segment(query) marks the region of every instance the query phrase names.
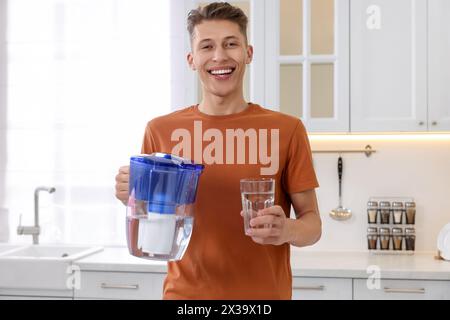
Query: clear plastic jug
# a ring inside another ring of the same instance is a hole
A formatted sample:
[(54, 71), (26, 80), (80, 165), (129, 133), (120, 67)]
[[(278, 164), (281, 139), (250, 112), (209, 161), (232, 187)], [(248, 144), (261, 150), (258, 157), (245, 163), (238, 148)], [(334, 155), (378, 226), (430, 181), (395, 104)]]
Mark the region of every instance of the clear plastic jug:
[(193, 207), (196, 197), (198, 182), (204, 166), (174, 155), (162, 153), (154, 153), (149, 155), (132, 156), (130, 160), (129, 197), (127, 208), (127, 240), (129, 252), (134, 256), (148, 259), (170, 261), (181, 260), (188, 246), (194, 225), (194, 216)]

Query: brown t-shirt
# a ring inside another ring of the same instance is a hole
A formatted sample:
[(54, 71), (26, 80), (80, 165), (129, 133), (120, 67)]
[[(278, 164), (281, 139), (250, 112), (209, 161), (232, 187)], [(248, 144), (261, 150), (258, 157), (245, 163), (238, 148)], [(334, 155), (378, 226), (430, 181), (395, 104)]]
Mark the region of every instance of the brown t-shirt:
[[(239, 215), (242, 208), (239, 180), (243, 178), (270, 177), (275, 179), (275, 204), (280, 205), (288, 217), (290, 213), (291, 201), (288, 195), (319, 187), (313, 167), (310, 147), (304, 126), (299, 119), (249, 103), (245, 110), (231, 115), (212, 116), (200, 112), (196, 105), (151, 120), (147, 125), (141, 153), (163, 152), (171, 153), (203, 163), (206, 167), (200, 177), (194, 209), (194, 228), (189, 245), (182, 260), (168, 263), (168, 274), (164, 283), (164, 299), (291, 299), (292, 277), (290, 263), (290, 245), (286, 243), (278, 246), (257, 244), (244, 233), (243, 218)], [(239, 141), (238, 136), (244, 133), (244, 138)]]

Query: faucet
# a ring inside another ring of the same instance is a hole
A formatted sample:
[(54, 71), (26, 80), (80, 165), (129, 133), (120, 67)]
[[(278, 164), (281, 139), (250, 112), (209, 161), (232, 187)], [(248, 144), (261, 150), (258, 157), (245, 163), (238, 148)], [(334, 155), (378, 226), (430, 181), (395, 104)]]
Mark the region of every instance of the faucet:
[(45, 191), (51, 194), (57, 190), (53, 187), (48, 187), (40, 186), (35, 189), (34, 194), (34, 226), (22, 226), (21, 223), (21, 216), (19, 221), (19, 225), (17, 229), (17, 234), (20, 235), (32, 235), (33, 239), (33, 244), (39, 244), (39, 236), (40, 232), (39, 219), (39, 192), (41, 191)]

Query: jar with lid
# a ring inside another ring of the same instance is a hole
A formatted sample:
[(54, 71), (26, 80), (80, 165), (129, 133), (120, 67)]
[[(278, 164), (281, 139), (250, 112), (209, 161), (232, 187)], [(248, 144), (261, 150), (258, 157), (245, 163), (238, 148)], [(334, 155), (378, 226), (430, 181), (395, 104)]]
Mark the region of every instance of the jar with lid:
[(403, 203), (401, 202), (393, 202), (392, 205), (392, 213), (393, 223), (396, 224), (402, 224), (403, 218), (403, 211), (404, 213)]
[(390, 246), (390, 230), (391, 229), (382, 227), (379, 230), (380, 246), (381, 250), (389, 250)]
[(393, 245), (393, 249), (397, 251), (402, 249), (403, 232), (402, 228), (393, 228), (392, 231)]
[(390, 202), (388, 201), (381, 201), (379, 205), (380, 223), (383, 224), (389, 224), (390, 222)]
[(378, 202), (374, 201), (369, 201), (367, 205), (367, 209), (368, 221), (369, 224), (376, 224), (378, 220)]
[(406, 228), (405, 231), (405, 242), (406, 250), (410, 251), (414, 251), (415, 249), (415, 240), (416, 238), (415, 233), (415, 229), (413, 228)]
[(405, 205), (406, 208), (405, 211), (406, 224), (415, 224), (416, 206), (415, 202), (406, 202)]
[(377, 249), (378, 237), (378, 232), (376, 227), (369, 227), (367, 230), (368, 245), (368, 249), (371, 250), (375, 250)]

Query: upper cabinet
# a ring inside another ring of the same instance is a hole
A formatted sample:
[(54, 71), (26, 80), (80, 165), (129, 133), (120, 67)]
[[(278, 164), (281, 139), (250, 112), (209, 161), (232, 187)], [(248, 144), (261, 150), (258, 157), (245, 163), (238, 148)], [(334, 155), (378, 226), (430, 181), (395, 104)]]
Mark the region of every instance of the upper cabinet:
[(428, 128), (432, 131), (450, 131), (450, 125), (450, 53), (450, 1), (446, 0), (428, 0), (428, 14), (429, 18), (428, 27), (428, 77), (429, 81), (428, 90), (428, 96), (429, 100), (428, 109)]
[(427, 129), (427, 73), (426, 0), (351, 0), (351, 25), (351, 131), (423, 131)]
[(350, 65), (351, 83), (351, 132), (410, 132), (450, 130), (450, 94), (447, 87), (450, 82), (450, 64), (447, 57), (450, 56), (450, 4), (448, 0), (352, 0), (350, 7), (351, 33), (351, 61)]
[(348, 132), (349, 126), (349, 0), (265, 0), (264, 28), (259, 30), (265, 32), (265, 51), (264, 100), (265, 106), (296, 116), (302, 119), (309, 132)]

